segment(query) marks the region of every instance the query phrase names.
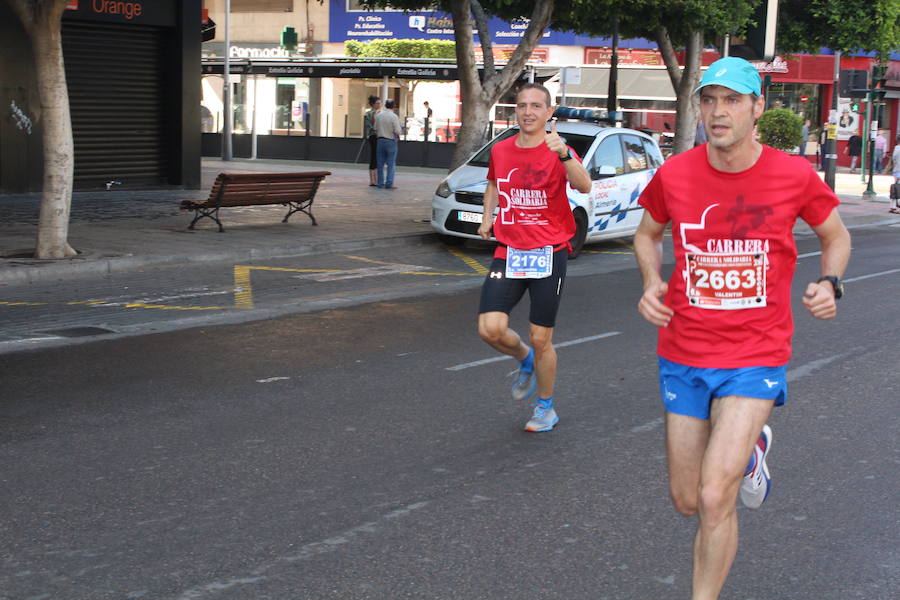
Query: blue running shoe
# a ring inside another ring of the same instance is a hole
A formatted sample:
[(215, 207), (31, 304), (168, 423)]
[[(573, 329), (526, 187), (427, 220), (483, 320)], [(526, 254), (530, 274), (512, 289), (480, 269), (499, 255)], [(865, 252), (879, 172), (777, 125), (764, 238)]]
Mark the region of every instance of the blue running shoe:
[(536, 393), (536, 377), (534, 371), (526, 371), (520, 368), (512, 372), (513, 380), (511, 391), (513, 399), (517, 401), (528, 399)]
[(538, 399), (533, 405), (534, 409), (532, 417), (525, 426), (525, 431), (536, 432), (542, 432), (552, 430), (559, 420), (555, 409)]
[(772, 444), (772, 431), (768, 425), (764, 425), (760, 436), (754, 449), (754, 455), (755, 459), (753, 467), (744, 477), (740, 491), (741, 502), (748, 508), (755, 509), (760, 507), (767, 497), (771, 487), (771, 477), (765, 460)]

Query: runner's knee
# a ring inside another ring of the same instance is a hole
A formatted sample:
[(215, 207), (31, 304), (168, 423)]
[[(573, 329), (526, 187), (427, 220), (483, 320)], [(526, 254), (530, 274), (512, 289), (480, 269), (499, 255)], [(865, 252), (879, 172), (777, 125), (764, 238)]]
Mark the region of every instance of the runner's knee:
[(684, 516), (694, 516), (698, 511), (698, 500), (696, 491), (693, 493), (671, 489), (670, 492), (673, 505), (677, 512)]
[(541, 355), (553, 350), (552, 337), (553, 330), (550, 328), (538, 328), (532, 327), (530, 333), (530, 342), (537, 355)]
[(702, 484), (699, 491), (699, 510), (701, 515), (701, 519), (706, 526), (714, 527), (723, 521), (729, 514), (735, 510), (736, 494), (731, 491), (729, 487), (718, 483)]
[(481, 318), (478, 323), (478, 332), (482, 340), (489, 343), (501, 341), (507, 330), (507, 324), (498, 319)]

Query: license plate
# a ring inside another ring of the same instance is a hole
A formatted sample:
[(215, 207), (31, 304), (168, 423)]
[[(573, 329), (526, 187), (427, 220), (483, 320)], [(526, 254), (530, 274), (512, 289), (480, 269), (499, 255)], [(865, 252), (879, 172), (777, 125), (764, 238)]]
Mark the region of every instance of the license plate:
[(475, 213), (463, 211), (458, 211), (458, 220), (462, 222), (477, 223), (479, 224), (482, 223), (482, 213)]

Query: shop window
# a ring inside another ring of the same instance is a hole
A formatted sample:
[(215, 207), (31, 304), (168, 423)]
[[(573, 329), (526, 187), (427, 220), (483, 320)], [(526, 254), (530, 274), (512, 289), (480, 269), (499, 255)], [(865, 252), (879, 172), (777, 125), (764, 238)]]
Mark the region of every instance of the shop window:
[(231, 0), (231, 12), (293, 12), (293, 8), (294, 0)]

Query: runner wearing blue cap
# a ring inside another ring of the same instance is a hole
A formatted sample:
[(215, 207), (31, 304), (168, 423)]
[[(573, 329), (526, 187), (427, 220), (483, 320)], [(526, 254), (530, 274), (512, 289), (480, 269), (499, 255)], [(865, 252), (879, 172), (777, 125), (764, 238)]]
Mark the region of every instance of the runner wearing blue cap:
[[(798, 216), (809, 224), (822, 243), (821, 277), (806, 287), (803, 303), (814, 318), (833, 319), (842, 290), (840, 280), (850, 255), (850, 237), (836, 210), (838, 200), (807, 162), (758, 143), (753, 130), (764, 108), (758, 71), (746, 60), (728, 56), (711, 64), (697, 89), (707, 142), (665, 161), (639, 199), (646, 210), (633, 242), (645, 289), (637, 309), (646, 320), (659, 327), (658, 345), (660, 388), (666, 413), (666, 437), (670, 492), (679, 513), (700, 516), (693, 551), (693, 600), (717, 599), (736, 555), (738, 534), (737, 495), (748, 508), (759, 508), (769, 493), (771, 481), (766, 459), (772, 443), (772, 431), (766, 423), (774, 406), (783, 405), (787, 397), (786, 366), (790, 359), (793, 327), (790, 292), (797, 256), (792, 230)], [(676, 265), (668, 283), (661, 278), (663, 232), (671, 222)]]

